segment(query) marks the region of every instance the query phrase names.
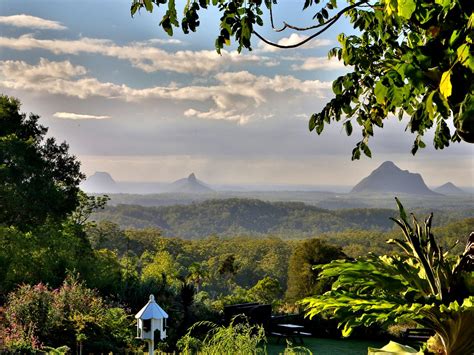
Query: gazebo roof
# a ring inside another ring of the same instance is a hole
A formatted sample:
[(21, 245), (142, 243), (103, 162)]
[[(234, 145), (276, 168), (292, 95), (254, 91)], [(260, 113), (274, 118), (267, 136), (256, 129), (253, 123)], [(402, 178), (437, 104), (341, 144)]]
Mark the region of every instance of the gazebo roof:
[(151, 294), (148, 302), (135, 316), (136, 319), (159, 319), (168, 318), (168, 314), (155, 302), (155, 298)]

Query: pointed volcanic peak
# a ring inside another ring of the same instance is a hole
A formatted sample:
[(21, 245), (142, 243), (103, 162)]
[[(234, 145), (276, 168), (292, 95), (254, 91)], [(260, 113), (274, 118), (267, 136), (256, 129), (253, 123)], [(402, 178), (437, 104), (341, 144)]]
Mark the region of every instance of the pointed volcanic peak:
[(207, 184), (197, 179), (194, 173), (192, 173), (186, 178), (180, 179), (174, 182), (170, 186), (170, 192), (185, 193), (207, 193), (215, 191), (210, 188)]
[(109, 193), (118, 191), (118, 187), (116, 182), (109, 173), (105, 172), (96, 172), (90, 176), (81, 184), (81, 188), (86, 192), (91, 193)]
[(450, 182), (448, 182), (439, 187), (433, 190), (436, 192), (445, 195), (466, 195), (466, 192)]
[(355, 185), (351, 191), (351, 193), (364, 194), (390, 194), (399, 193), (419, 195), (430, 195), (434, 196), (439, 194), (433, 191), (428, 188), (420, 174), (416, 173), (411, 173), (407, 170), (402, 170), (389, 160), (383, 163), (368, 176)]

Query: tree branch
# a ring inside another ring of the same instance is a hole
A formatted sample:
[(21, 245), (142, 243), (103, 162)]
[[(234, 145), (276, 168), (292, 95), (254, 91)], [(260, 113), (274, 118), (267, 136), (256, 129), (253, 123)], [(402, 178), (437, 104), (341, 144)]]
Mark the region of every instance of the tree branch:
[(337, 22), (337, 19), (333, 19), (332, 22), (327, 24), (327, 26), (303, 40), (295, 44), (287, 45), (281, 45), (275, 42), (272, 42), (266, 39), (261, 35), (258, 32), (254, 31), (253, 32), (257, 37), (265, 43), (272, 46), (285, 49), (294, 48), (298, 47), (308, 42), (318, 36), (324, 32)]
[(322, 27), (338, 19), (346, 12), (356, 7), (366, 4), (371, 5), (367, 3), (371, 0), (363, 0), (351, 5), (346, 7), (340, 11), (330, 19), (329, 19), (323, 23), (319, 23), (319, 24), (306, 27), (300, 27), (288, 24), (287, 22), (283, 22), (283, 27), (277, 30), (274, 25), (272, 8), (270, 5), (270, 19), (272, 28), (276, 32), (281, 32), (288, 28), (298, 31), (305, 31)]

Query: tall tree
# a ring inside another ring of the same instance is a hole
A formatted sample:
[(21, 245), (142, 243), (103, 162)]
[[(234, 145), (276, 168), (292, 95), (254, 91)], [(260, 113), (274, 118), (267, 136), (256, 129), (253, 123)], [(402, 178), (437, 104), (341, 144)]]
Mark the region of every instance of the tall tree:
[(15, 226), (24, 230), (40, 225), (48, 219), (53, 220), (60, 220), (75, 210), (79, 203), (78, 196), (80, 180), (84, 178), (80, 171), (80, 163), (68, 153), (68, 147), (66, 143), (57, 144), (54, 138), (45, 138), (48, 129), (38, 123), (39, 116), (31, 113), (28, 118), (25, 113), (20, 113), (20, 101), (11, 97), (0, 95), (0, 226)]
[(323, 283), (318, 279), (318, 271), (312, 268), (316, 265), (325, 264), (337, 259), (344, 258), (345, 256), (340, 247), (333, 246), (320, 239), (315, 238), (302, 241), (296, 246), (293, 253), (290, 257), (288, 271), (288, 288), (286, 294), (287, 300), (294, 301), (310, 295), (320, 294), (325, 290), (325, 286), (330, 286), (329, 282)]
[[(474, 143), (474, 2), (470, 0), (328, 0), (304, 0), (302, 9), (314, 12), (314, 24), (307, 26), (284, 23), (282, 27), (275, 28), (272, 9), (277, 5), (277, 0), (201, 0), (187, 1), (182, 12), (181, 27), (184, 33), (195, 31), (200, 24), (199, 11), (215, 5), (222, 15), (218, 24), (220, 31), (214, 45), (219, 53), (233, 38), (239, 52), (244, 48), (251, 50), (253, 35), (270, 45), (282, 48), (295, 48), (318, 36), (337, 23), (343, 16), (347, 17), (354, 29), (353, 33), (338, 35), (339, 46), (329, 51), (329, 57), (336, 57), (353, 71), (333, 81), (334, 98), (328, 102), (321, 112), (313, 114), (309, 121), (309, 129), (320, 135), (326, 124), (342, 121), (348, 135), (352, 134), (354, 122), (360, 127), (362, 137), (352, 152), (352, 159), (360, 159), (361, 152), (370, 157), (369, 138), (374, 135), (374, 126), (382, 127), (388, 117), (395, 115), (401, 120), (406, 116), (410, 119), (406, 128), (417, 135), (411, 151), (414, 155), (419, 148), (426, 147), (422, 137), (429, 128), (435, 127), (434, 143), (435, 149), (442, 149), (452, 142), (464, 141)], [(169, 35), (173, 35), (173, 28), (180, 26), (175, 0), (132, 0), (131, 15), (144, 8), (151, 13), (154, 8), (168, 6), (159, 24)], [(257, 27), (265, 25), (263, 20), (264, 10), (268, 12), (272, 28), (277, 32), (288, 31), (310, 33), (302, 42), (290, 45), (281, 45), (265, 38), (257, 31)], [(448, 123), (451, 119), (455, 127), (454, 133), (450, 130)]]

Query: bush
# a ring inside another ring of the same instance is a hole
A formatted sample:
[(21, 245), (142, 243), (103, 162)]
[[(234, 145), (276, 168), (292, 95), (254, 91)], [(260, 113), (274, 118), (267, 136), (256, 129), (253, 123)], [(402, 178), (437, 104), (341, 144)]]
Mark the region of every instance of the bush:
[(122, 308), (109, 306), (94, 290), (88, 288), (74, 276), (68, 276), (59, 289), (52, 290), (41, 283), (34, 286), (26, 285), (21, 286), (15, 291), (9, 294), (5, 309), (5, 327), (3, 343), (8, 351), (32, 352), (46, 348), (45, 346), (57, 347), (66, 345), (71, 348), (84, 345), (87, 352), (121, 352), (134, 346), (134, 336), (131, 316)]

